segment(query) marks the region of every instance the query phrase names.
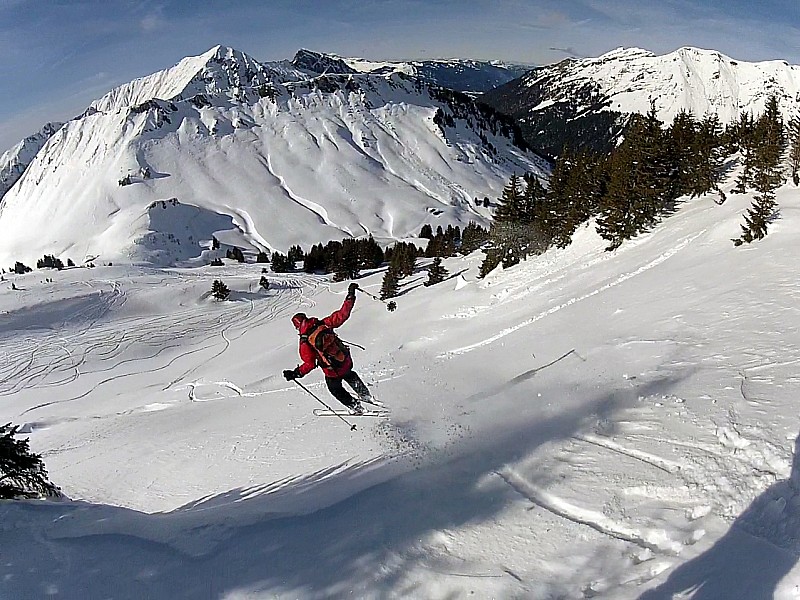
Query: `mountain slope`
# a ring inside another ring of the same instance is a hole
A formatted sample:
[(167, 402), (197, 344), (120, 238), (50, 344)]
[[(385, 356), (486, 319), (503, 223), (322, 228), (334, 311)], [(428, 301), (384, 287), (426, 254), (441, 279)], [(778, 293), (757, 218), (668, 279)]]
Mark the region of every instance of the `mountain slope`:
[(0, 200), (7, 191), (17, 182), (37, 154), (55, 132), (61, 127), (64, 123), (47, 123), (40, 131), (24, 139), (0, 156)]
[[(546, 170), (545, 162), (524, 149), (511, 122), (465, 97), (401, 74), (308, 76), (284, 63), (260, 65), (236, 50), (218, 47), (201, 56), (184, 59), (177, 66), (122, 86), (96, 101), (84, 115), (61, 128), (0, 203), (0, 235), (4, 240), (0, 262), (33, 261), (47, 253), (79, 261), (90, 258), (168, 263), (195, 258), (207, 262), (212, 235), (224, 243), (242, 246), (246, 252), (281, 250), (349, 236), (371, 235), (390, 240), (416, 235), (423, 223), (465, 225), (472, 219), (486, 224), (487, 210), (476, 206), (473, 198), (498, 195), (511, 173)], [(170, 222), (156, 213), (184, 206), (168, 231), (157, 225)]]
[(565, 60), (555, 65), (536, 68), (522, 77), (486, 94), (482, 100), (519, 120), (527, 141), (553, 155), (559, 153), (564, 144), (585, 146), (603, 150), (613, 147), (630, 113), (647, 113), (652, 99), (660, 119), (668, 124), (682, 110), (691, 112), (698, 118), (709, 112), (718, 114), (723, 124), (733, 122), (741, 112), (761, 113), (769, 96), (776, 95), (783, 114), (788, 118), (800, 112), (800, 67), (781, 61), (751, 63), (734, 60), (718, 52), (686, 47), (661, 56), (645, 50), (631, 48), (614, 50), (597, 58)]
[[(52, 284), (35, 273), (12, 277), (19, 290), (0, 289), (1, 417), (25, 426), (34, 451), (42, 453), (50, 474), (73, 502), (0, 502), (3, 541), (16, 551), (0, 561), (0, 596), (187, 600), (197, 598), (545, 598), (626, 600), (683, 597), (793, 600), (800, 582), (800, 462), (797, 458), (800, 327), (796, 258), (800, 245), (800, 195), (793, 185), (777, 191), (782, 213), (764, 241), (738, 249), (730, 242), (752, 197), (734, 194), (720, 207), (708, 196), (685, 202), (662, 225), (610, 254), (591, 227), (581, 227), (571, 245), (477, 280), (481, 253), (443, 261), (454, 277), (428, 288), (421, 270), (406, 280), (395, 312), (361, 294), (341, 335), (364, 347), (354, 350), (357, 370), (392, 411), (385, 420), (358, 419), (356, 432), (337, 420), (313, 417), (316, 400), (279, 374), (297, 362), (296, 337), (289, 318), (298, 310), (324, 317), (341, 305), (347, 285), (319, 275), (273, 274), (268, 292), (252, 292), (258, 265), (153, 270), (122, 265), (52, 272)], [(214, 302), (205, 296), (217, 277), (234, 290), (228, 302)], [(318, 370), (301, 382), (322, 399), (329, 399)], [(377, 294), (383, 273), (379, 270), (358, 280), (363, 289)], [(722, 186), (729, 193), (735, 173)]]

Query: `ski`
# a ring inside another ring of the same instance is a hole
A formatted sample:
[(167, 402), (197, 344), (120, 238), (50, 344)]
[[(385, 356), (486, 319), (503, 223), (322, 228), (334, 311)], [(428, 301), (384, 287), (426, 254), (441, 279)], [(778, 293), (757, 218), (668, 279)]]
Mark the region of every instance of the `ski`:
[(354, 414), (346, 409), (336, 410), (318, 409), (314, 409), (312, 413), (316, 416), (329, 416), (352, 417), (385, 417), (389, 415), (389, 411), (385, 410), (366, 410), (360, 414)]
[(387, 408), (386, 404), (378, 400), (373, 397), (368, 398), (370, 399), (361, 399), (361, 403), (368, 404), (382, 408)]

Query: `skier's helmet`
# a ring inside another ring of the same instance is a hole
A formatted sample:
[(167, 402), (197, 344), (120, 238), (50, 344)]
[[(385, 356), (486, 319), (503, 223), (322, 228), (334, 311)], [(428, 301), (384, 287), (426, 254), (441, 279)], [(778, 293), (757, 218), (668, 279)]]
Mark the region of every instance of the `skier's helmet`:
[(307, 319), (306, 314), (301, 312), (295, 314), (291, 319), (293, 324), (298, 331), (302, 325)]

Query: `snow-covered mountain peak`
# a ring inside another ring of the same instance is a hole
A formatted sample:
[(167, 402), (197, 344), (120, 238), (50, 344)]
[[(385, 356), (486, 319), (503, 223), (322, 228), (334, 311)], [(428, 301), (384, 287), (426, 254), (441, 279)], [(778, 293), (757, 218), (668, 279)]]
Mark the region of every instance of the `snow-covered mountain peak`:
[(56, 131), (62, 127), (63, 123), (56, 123), (48, 122), (36, 133), (25, 138), (0, 156), (0, 199), (11, 188), (22, 175), (27, 167), (39, 151)]
[(488, 93), (484, 99), (494, 107), (521, 120), (529, 143), (554, 154), (579, 140), (581, 144), (603, 150), (613, 147), (631, 113), (646, 113), (653, 101), (659, 119), (668, 124), (680, 111), (687, 111), (699, 118), (708, 113), (716, 114), (723, 124), (734, 122), (743, 111), (755, 115), (762, 113), (770, 96), (775, 95), (785, 119), (800, 113), (800, 67), (781, 60), (747, 62), (735, 60), (717, 51), (691, 47), (683, 47), (661, 56), (642, 48), (617, 48), (598, 57), (581, 59), (571, 58), (557, 64), (536, 68), (522, 77)]
[(174, 66), (145, 77), (139, 78), (112, 90), (90, 105), (90, 111), (111, 112), (140, 105), (153, 99), (168, 100), (184, 100), (200, 94), (207, 96), (223, 94), (238, 96), (245, 90), (253, 89), (274, 79), (283, 80), (276, 72), (241, 51), (228, 47), (217, 45), (201, 55), (184, 58)]
[(342, 58), (332, 54), (322, 53), (306, 49), (299, 49), (292, 61), (292, 65), (296, 68), (318, 74), (354, 74), (360, 71), (351, 67)]
[[(681, 109), (699, 116), (711, 112), (718, 114), (723, 123), (733, 122), (742, 111), (757, 114), (763, 111), (767, 98), (773, 94), (777, 96), (782, 110), (787, 117), (797, 113), (800, 99), (800, 66), (793, 66), (783, 61), (745, 62), (735, 60), (717, 51), (690, 47), (683, 47), (661, 56), (640, 48), (620, 48), (594, 59), (572, 61), (563, 76), (563, 83), (592, 81), (599, 92), (610, 99), (609, 109), (626, 113), (646, 111), (652, 98), (661, 121), (670, 122)], [(537, 80), (551, 76), (548, 68), (537, 70)]]
[(170, 68), (120, 86), (92, 104), (86, 113), (65, 125), (35, 157), (0, 202), (0, 238), (8, 232), (0, 257), (31, 262), (45, 254), (68, 255), (170, 264), (199, 259), (200, 265), (212, 258), (206, 250), (212, 237), (250, 252), (278, 250), (367, 234), (386, 241), (415, 235), (425, 222), (466, 225), (471, 219), (485, 224), (490, 212), (476, 203), (476, 198), (498, 195), (511, 173), (547, 170), (540, 157), (526, 149), (510, 120), (460, 94), (416, 78), (398, 74), (306, 72), (287, 62), (263, 64), (232, 48), (217, 45), (201, 55), (186, 58)]

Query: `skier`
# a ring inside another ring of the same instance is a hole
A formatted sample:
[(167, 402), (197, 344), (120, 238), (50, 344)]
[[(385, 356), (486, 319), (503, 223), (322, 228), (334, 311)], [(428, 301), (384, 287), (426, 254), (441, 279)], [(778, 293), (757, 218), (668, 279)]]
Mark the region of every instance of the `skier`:
[[(351, 283), (348, 288), (348, 292), (341, 308), (324, 319), (320, 320), (315, 317), (308, 317), (303, 313), (297, 313), (291, 319), (300, 336), (299, 352), (302, 363), (292, 370), (284, 370), (283, 375), (287, 381), (298, 379), (306, 375), (318, 366), (322, 368), (329, 392), (355, 415), (363, 414), (362, 401), (369, 403), (372, 399), (368, 389), (353, 368), (353, 364), (349, 349), (333, 331), (344, 323), (349, 317), (355, 302), (355, 294), (359, 284)], [(343, 380), (357, 393), (358, 398), (354, 398), (342, 385)]]

